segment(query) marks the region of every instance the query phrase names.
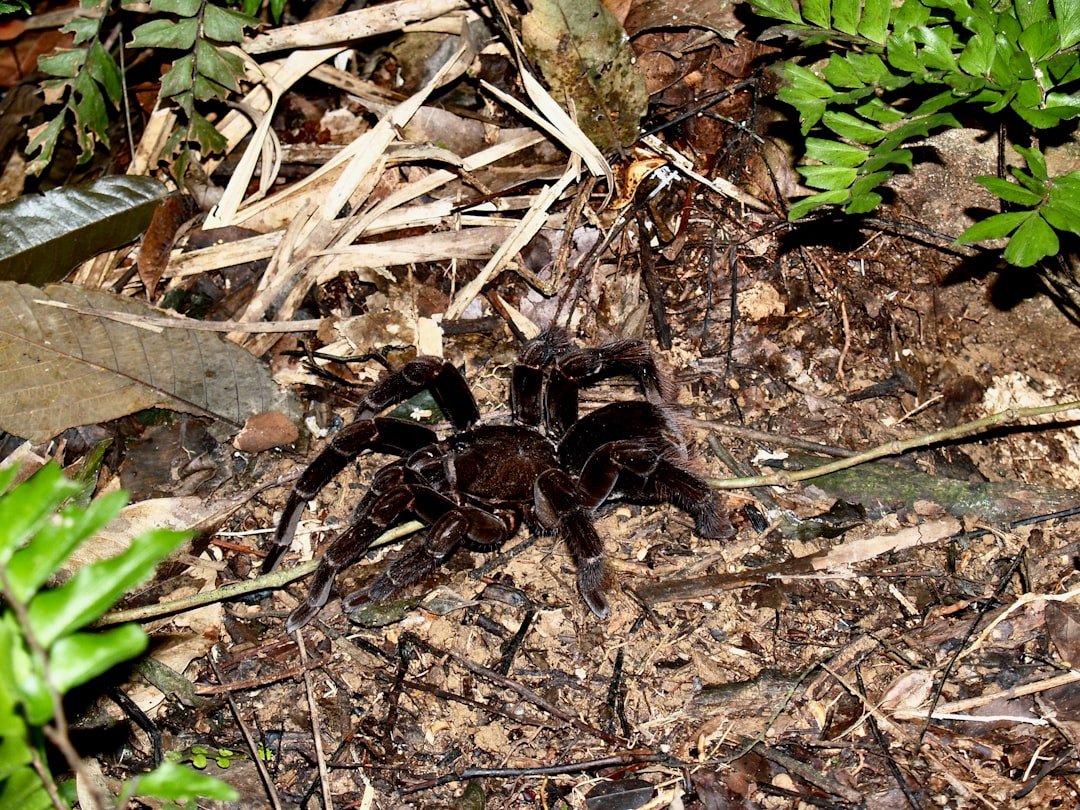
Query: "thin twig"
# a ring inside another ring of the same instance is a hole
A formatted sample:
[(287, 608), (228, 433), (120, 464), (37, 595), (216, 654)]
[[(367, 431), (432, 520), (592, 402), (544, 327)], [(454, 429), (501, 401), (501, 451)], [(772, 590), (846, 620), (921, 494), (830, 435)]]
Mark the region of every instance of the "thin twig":
[[(266, 790), (271, 803), (275, 810), (282, 809), (275, 785), (267, 768), (265, 762), (250, 730), (243, 719), (238, 706), (231, 692), (226, 690), (224, 694), (236, 722), (248, 747), (250, 754)], [(226, 684), (217, 661), (217, 656), (220, 652), (220, 645), (215, 645), (206, 657), (219, 683)]]
[(768, 486), (785, 486), (796, 482), (813, 479), (887, 456), (899, 455), (912, 449), (957, 439), (1022, 419), (1055, 414), (1080, 409), (1080, 399), (1065, 403), (1027, 408), (1013, 408), (973, 421), (947, 429), (902, 440), (893, 440), (847, 458), (800, 471), (789, 471), (754, 477), (727, 479), (710, 478), (706, 480), (711, 487), (718, 489), (735, 489)]

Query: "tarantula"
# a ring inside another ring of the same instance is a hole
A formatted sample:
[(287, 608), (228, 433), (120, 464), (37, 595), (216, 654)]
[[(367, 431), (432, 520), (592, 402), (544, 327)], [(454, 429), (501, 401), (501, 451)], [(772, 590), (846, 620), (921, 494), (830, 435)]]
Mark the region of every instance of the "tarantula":
[[(397, 521), (412, 515), (430, 526), (425, 537), (412, 543), (367, 585), (342, 599), (346, 612), (380, 600), (426, 577), (460, 547), (486, 553), (500, 548), (524, 522), (533, 530), (564, 538), (575, 563), (580, 594), (595, 615), (606, 619), (610, 609), (604, 594), (603, 543), (593, 524), (593, 512), (607, 500), (672, 503), (693, 516), (699, 536), (722, 539), (734, 533), (714, 491), (688, 466), (686, 443), (664, 403), (673, 396), (672, 385), (659, 369), (648, 346), (638, 339), (618, 339), (593, 348), (577, 348), (562, 329), (549, 329), (524, 346), (512, 371), (511, 407), (515, 424), (481, 424), (477, 403), (458, 369), (440, 357), (420, 356), (375, 384), (361, 401), (356, 420), (340, 431), (306, 468), (288, 498), (262, 571), (271, 571), (290, 544), (306, 503), (352, 460), (366, 452), (388, 453), (400, 457), (380, 469), (358, 506), (352, 524), (329, 543), (314, 574), (307, 597), (289, 616), (285, 627), (290, 632), (307, 624), (326, 602), (336, 575), (359, 559), (379, 535)], [(428, 426), (375, 415), (427, 388), (456, 431), (442, 441)], [(615, 376), (635, 377), (646, 399), (614, 402), (578, 418), (578, 389)]]

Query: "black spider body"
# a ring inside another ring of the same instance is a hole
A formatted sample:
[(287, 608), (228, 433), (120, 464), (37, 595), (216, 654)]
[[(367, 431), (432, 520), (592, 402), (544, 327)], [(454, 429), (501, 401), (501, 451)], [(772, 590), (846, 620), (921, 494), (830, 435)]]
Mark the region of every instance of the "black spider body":
[[(462, 376), (448, 361), (422, 356), (377, 383), (363, 399), (357, 420), (338, 433), (305, 470), (289, 497), (263, 570), (271, 570), (291, 541), (306, 502), (351, 460), (368, 451), (400, 456), (377, 472), (349, 527), (326, 547), (307, 596), (286, 622), (290, 631), (307, 624), (327, 600), (336, 574), (356, 561), (386, 528), (411, 515), (430, 526), (424, 539), (410, 546), (365, 587), (343, 598), (346, 611), (380, 600), (428, 575), (459, 547), (482, 552), (497, 550), (524, 522), (535, 531), (553, 533), (564, 539), (577, 566), (580, 593), (594, 614), (605, 618), (610, 610), (604, 594), (603, 543), (591, 521), (596, 508), (608, 500), (673, 503), (694, 517), (698, 533), (709, 538), (727, 537), (733, 532), (716, 496), (688, 464), (685, 441), (663, 401), (672, 393), (645, 343), (620, 339), (594, 348), (575, 347), (561, 330), (548, 330), (525, 346), (513, 371), (511, 403), (515, 424), (479, 424), (479, 410)], [(457, 431), (442, 440), (427, 426), (375, 415), (428, 388)], [(578, 388), (615, 376), (635, 377), (647, 399), (611, 403), (578, 418)]]

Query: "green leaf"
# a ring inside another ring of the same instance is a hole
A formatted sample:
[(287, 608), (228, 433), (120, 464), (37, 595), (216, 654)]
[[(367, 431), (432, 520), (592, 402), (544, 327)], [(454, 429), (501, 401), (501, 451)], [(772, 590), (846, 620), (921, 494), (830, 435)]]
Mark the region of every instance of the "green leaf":
[(237, 791), (221, 780), (194, 771), (172, 762), (165, 762), (155, 770), (137, 778), (125, 793), (124, 799), (137, 796), (150, 797), (178, 802), (201, 798), (223, 801), (236, 801), (240, 797)]
[(803, 0), (801, 5), (802, 9), (802, 15), (805, 20), (821, 28), (828, 29), (831, 23), (832, 15), (830, 0)]
[(833, 26), (841, 32), (854, 36), (858, 33), (858, 25), (861, 8), (860, 0), (833, 0), (832, 6)]
[(85, 566), (63, 585), (58, 588), (38, 594), (28, 606), (28, 618), (36, 637), (43, 646), (50, 646), (63, 636), (96, 620), (125, 593), (140, 584), (152, 575), (156, 565), (189, 537), (188, 533), (157, 530), (142, 535), (134, 540), (128, 550), (114, 557)]
[(805, 153), (807, 158), (819, 161), (827, 165), (847, 167), (852, 168), (860, 166), (864, 163), (869, 155), (867, 150), (841, 142), (816, 138), (806, 138)]
[(848, 189), (857, 177), (857, 170), (853, 168), (830, 166), (801, 166), (796, 169), (804, 178), (807, 185), (813, 188), (829, 191), (844, 189)]
[(257, 18), (231, 9), (223, 8), (207, 3), (203, 18), (203, 31), (205, 36), (216, 41), (228, 43), (240, 43), (243, 39), (243, 32), (245, 27), (257, 27), (261, 21)]
[(89, 136), (90, 131), (108, 146), (108, 116), (104, 98), (99, 85), (93, 79), (89, 73), (82, 73), (76, 80), (74, 87), (75, 98), (73, 108), (76, 118), (78, 140), (82, 149), (79, 162), (88, 161), (93, 151), (94, 141)]
[(122, 95), (122, 81), (119, 69), (112, 57), (106, 52), (99, 42), (95, 41), (91, 47), (87, 64), (90, 74), (102, 87), (114, 105), (118, 104)]
[(993, 176), (981, 176), (974, 179), (980, 184), (1003, 200), (1029, 207), (1038, 206), (1042, 200), (1042, 196), (1015, 183)]
[(1051, 19), (1051, 15), (1048, 0), (1015, 0), (1014, 6), (1018, 20), (1023, 28), (1028, 30), (1040, 23)]
[(127, 494), (121, 490), (101, 497), (84, 507), (66, 509), (58, 518), (43, 524), (29, 543), (13, 555), (7, 568), (8, 584), (15, 599), (26, 604), (81, 543), (106, 526), (119, 515), (127, 500)]
[(850, 192), (846, 190), (838, 190), (811, 195), (796, 201), (789, 209), (788, 217), (789, 221), (795, 221), (805, 216), (814, 209), (827, 205), (840, 204), (847, 202), (850, 198)]
[(858, 31), (861, 35), (878, 44), (884, 44), (887, 38), (889, 21), (891, 10), (891, 0), (865, 0), (860, 21), (858, 27)]
[(50, 797), (35, 770), (31, 767), (26, 767), (18, 770), (8, 779), (4, 782), (0, 791), (0, 807), (11, 808), (19, 808), (19, 810), (44, 810), (53, 806)]
[[(754, 7), (761, 15), (792, 23), (798, 23), (802, 21), (802, 17), (789, 0), (753, 0)], [(252, 0), (251, 6), (245, 4), (245, 12), (252, 13), (260, 7)]]
[(0, 206), (0, 279), (28, 282), (39, 285), (62, 278), (77, 264), (102, 252), (114, 249), (135, 239), (147, 226), (155, 208), (165, 193), (164, 185), (152, 178), (133, 176), (106, 176), (82, 186), (67, 186), (52, 190), (43, 195), (28, 195)]
[[(234, 92), (238, 90), (237, 77), (233, 69), (234, 65), (227, 61), (222, 53), (213, 45), (205, 41), (200, 41), (196, 46), (195, 52), (199, 73), (223, 88), (226, 94), (230, 91)], [(196, 97), (200, 94), (196, 86)]]
[(1058, 253), (1060, 245), (1056, 231), (1041, 217), (1036, 215), (1031, 217), (1020, 225), (1012, 235), (1002, 257), (1009, 263), (1019, 267), (1028, 267), (1047, 257)]
[(224, 152), (227, 146), (227, 141), (207, 119), (196, 111), (191, 117), (195, 136), (204, 154), (219, 153)]
[(959, 244), (965, 244), (1003, 238), (1016, 229), (1020, 224), (1033, 215), (1032, 211), (1022, 211), (1020, 212), (1010, 212), (993, 215), (976, 223), (964, 231), (955, 241)]
[(52, 647), (49, 653), (50, 674), (53, 686), (62, 693), (84, 684), (118, 664), (140, 655), (147, 647), (148, 640), (146, 634), (137, 624), (126, 624), (100, 632), (90, 633), (81, 632), (59, 639)]
[(858, 215), (868, 213), (876, 209), (882, 200), (882, 196), (874, 192), (866, 192), (861, 194), (857, 194), (853, 193), (851, 202), (845, 208), (846, 213), (854, 215)]
[(84, 48), (75, 50), (61, 51), (52, 55), (40, 56), (38, 60), (38, 68), (51, 75), (68, 78), (73, 78), (77, 76), (85, 63), (87, 52)]
[(1028, 54), (1033, 62), (1038, 62), (1057, 51), (1058, 47), (1058, 30), (1056, 24), (1049, 20), (1043, 20), (1026, 28), (1019, 37), (1018, 43), (1024, 52)]
[(33, 476), (0, 499), (0, 567), (6, 567), (15, 552), (30, 540), (62, 503), (76, 494), (79, 486), (67, 480), (57, 464), (50, 462), (37, 471)]
[[(202, 6), (202, 0), (151, 0), (150, 5), (152, 9), (161, 12), (173, 13), (181, 17), (194, 17), (199, 11)], [(207, 10), (213, 6), (207, 5)]]
[(873, 124), (860, 119), (848, 113), (840, 112), (826, 112), (822, 118), (822, 123), (831, 130), (840, 136), (859, 143), (871, 144), (876, 143), (886, 136), (886, 132)]
[(194, 55), (189, 53), (177, 59), (161, 79), (160, 94), (161, 98), (170, 98), (192, 90), (194, 77)]
[(129, 46), (142, 48), (151, 47), (171, 48), (183, 50), (189, 50), (193, 47), (198, 31), (198, 19), (182, 19), (178, 21), (160, 19), (156, 19), (138, 26), (133, 32), (133, 39)]
[(1064, 50), (1070, 48), (1080, 42), (1080, 0), (1055, 0), (1054, 5), (1055, 15), (1058, 25), (1060, 40), (1060, 48)]
[(27, 174), (32, 175), (38, 175), (46, 168), (51, 161), (59, 136), (64, 128), (66, 116), (66, 109), (33, 135), (26, 149), (28, 156), (38, 152), (37, 156), (27, 165)]
[(103, 17), (83, 16), (75, 16), (61, 28), (61, 32), (74, 34), (73, 44), (77, 46), (83, 44), (96, 38), (98, 34)]

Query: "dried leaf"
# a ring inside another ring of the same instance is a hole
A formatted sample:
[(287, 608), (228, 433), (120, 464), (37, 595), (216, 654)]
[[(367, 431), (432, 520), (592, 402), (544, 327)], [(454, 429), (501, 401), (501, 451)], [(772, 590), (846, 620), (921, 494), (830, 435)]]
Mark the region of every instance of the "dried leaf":
[(1048, 602), (1045, 607), (1044, 615), (1048, 634), (1063, 661), (1072, 666), (1080, 662), (1080, 605), (1072, 603)]
[(602, 152), (628, 147), (638, 139), (640, 121), (646, 110), (648, 98), (644, 80), (635, 63), (635, 56), (624, 30), (598, 0), (537, 0), (522, 22), (522, 37), (527, 53), (539, 66), (555, 98), (563, 104), (573, 100), (577, 123)]
[(181, 226), (198, 213), (199, 207), (192, 196), (185, 194), (174, 194), (161, 201), (156, 207), (141, 244), (137, 266), (139, 276), (146, 290), (148, 297), (153, 298), (157, 285), (168, 262), (170, 253)]
[(295, 414), (295, 402), (272, 382), (267, 368), (257, 358), (213, 333), (183, 329), (151, 331), (110, 319), (49, 305), (49, 300), (85, 309), (119, 312), (140, 317), (159, 314), (143, 303), (102, 292), (63, 285), (51, 285), (42, 290), (26, 285), (0, 281), (0, 429), (33, 441), (43, 441), (72, 426), (106, 421), (153, 406), (218, 418), (239, 427), (249, 414), (275, 409)]

